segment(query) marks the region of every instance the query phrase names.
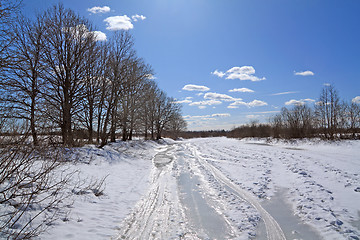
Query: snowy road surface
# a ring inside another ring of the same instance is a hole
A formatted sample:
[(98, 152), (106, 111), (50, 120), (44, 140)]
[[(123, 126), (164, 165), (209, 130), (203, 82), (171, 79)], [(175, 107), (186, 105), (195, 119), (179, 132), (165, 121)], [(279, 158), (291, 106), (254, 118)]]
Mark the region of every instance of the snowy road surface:
[(245, 141), (222, 138), (207, 138), (181, 141), (159, 148), (153, 160), (150, 189), (122, 224), (119, 239), (359, 239), (360, 194), (356, 191), (360, 185), (359, 177), (360, 161), (355, 149), (360, 146), (358, 142), (336, 143), (267, 143), (259, 140)]
[(159, 143), (147, 141), (117, 142), (98, 150), (95, 146), (87, 146), (78, 149), (77, 158), (82, 161), (74, 165), (87, 179), (106, 176), (106, 188), (103, 196), (97, 197), (90, 193), (77, 196), (69, 214), (65, 220), (59, 219), (54, 226), (40, 237), (44, 239), (215, 239), (360, 239), (360, 141), (329, 142), (319, 141), (284, 141), (247, 139), (241, 140), (222, 138), (206, 138), (179, 141), (165, 140)]

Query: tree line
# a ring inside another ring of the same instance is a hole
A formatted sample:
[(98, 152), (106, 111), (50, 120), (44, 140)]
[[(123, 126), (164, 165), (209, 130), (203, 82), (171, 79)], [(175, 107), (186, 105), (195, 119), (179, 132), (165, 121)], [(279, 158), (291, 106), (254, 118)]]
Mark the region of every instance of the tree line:
[(269, 124), (260, 124), (254, 121), (248, 125), (242, 126), (234, 129), (229, 132), (229, 136), (234, 137), (264, 137), (287, 138), (304, 138), (319, 137), (325, 139), (358, 139), (360, 131), (360, 105), (354, 101), (350, 102), (342, 101), (337, 90), (331, 85), (325, 85), (317, 102), (315, 102), (314, 106), (310, 106), (304, 103), (299, 103), (291, 108), (283, 107), (279, 113), (269, 119)]
[[(170, 133), (177, 132), (186, 127), (186, 123), (181, 116), (181, 106), (159, 88), (153, 78), (154, 71), (151, 66), (138, 56), (134, 48), (134, 37), (127, 31), (115, 31), (108, 41), (98, 41), (96, 32), (90, 22), (85, 18), (78, 15), (70, 9), (66, 9), (62, 4), (58, 4), (37, 15), (33, 20), (26, 18), (20, 14), (15, 15), (5, 9), (1, 15), (2, 32), (0, 38), (2, 46), (0, 54), (0, 116), (2, 127), (2, 133), (14, 133), (14, 126), (23, 126), (15, 129), (20, 134), (28, 133), (31, 137), (34, 145), (39, 145), (39, 135), (59, 134), (64, 145), (73, 146), (78, 139), (86, 139), (90, 143), (97, 142), (101, 147), (120, 136), (123, 141), (132, 139), (135, 134), (140, 134), (147, 139), (160, 139), (165, 131)], [(5, 1), (16, 9), (16, 1)]]

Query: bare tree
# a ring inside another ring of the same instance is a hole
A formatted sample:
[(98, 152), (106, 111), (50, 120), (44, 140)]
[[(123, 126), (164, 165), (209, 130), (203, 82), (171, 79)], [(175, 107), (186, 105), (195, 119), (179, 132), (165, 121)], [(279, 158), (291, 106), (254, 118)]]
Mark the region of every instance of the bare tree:
[(105, 103), (102, 128), (101, 137), (101, 146), (103, 146), (107, 143), (109, 135), (111, 137), (111, 141), (115, 141), (115, 135), (117, 127), (117, 114), (119, 101), (123, 93), (124, 89), (124, 80), (129, 72), (127, 62), (133, 57), (135, 53), (133, 50), (133, 38), (128, 32), (120, 31), (115, 33), (109, 44), (109, 52), (107, 66), (106, 77), (108, 80), (108, 85), (106, 89), (108, 92), (107, 96), (105, 96), (104, 105)]
[(148, 78), (152, 73), (152, 69), (150, 65), (146, 64), (142, 59), (138, 58), (139, 59), (133, 59), (128, 63), (129, 69), (128, 67), (129, 72), (123, 83), (124, 87), (123, 88), (124, 90), (121, 97), (119, 111), (120, 109), (120, 122), (122, 129), (122, 140), (132, 140), (133, 133), (136, 127), (140, 125), (141, 114), (139, 110), (142, 106), (148, 100), (145, 96), (144, 91), (149, 80)]
[(69, 196), (66, 190), (68, 184), (74, 172), (57, 172), (61, 175), (56, 176), (56, 170), (61, 166), (61, 151), (54, 149), (52, 151), (42, 150), (26, 145), (26, 138), (22, 138), (22, 142), (16, 141), (16, 145), (9, 141), (0, 148), (0, 206), (2, 210), (0, 216), (0, 238), (13, 239), (29, 239), (39, 235), (42, 232), (60, 215), (59, 211), (63, 204), (63, 200)]
[(42, 83), (41, 75), (43, 70), (43, 66), (41, 62), (42, 46), (44, 27), (41, 20), (39, 18), (37, 21), (33, 22), (23, 17), (19, 17), (13, 29), (14, 39), (12, 50), (13, 58), (13, 62), (12, 66), (8, 71), (7, 77), (0, 83), (4, 91), (0, 98), (1, 102), (7, 102), (7, 107), (12, 109), (7, 109), (8, 115), (7, 117), (14, 118), (21, 120), (25, 120), (30, 122), (30, 128), (34, 145), (38, 145), (36, 123), (39, 113), (38, 105), (39, 105)]
[(174, 112), (172, 115), (170, 120), (168, 124), (165, 129), (170, 135), (173, 139), (178, 139), (180, 135), (181, 132), (186, 130), (187, 126), (187, 125), (186, 121), (182, 117), (180, 112)]
[(4, 69), (5, 69), (11, 65), (12, 59), (11, 47), (14, 39), (12, 25), (20, 9), (22, 1), (20, 0), (0, 0), (0, 77), (2, 77)]
[(315, 106), (315, 112), (321, 129), (323, 129), (323, 133), (326, 138), (333, 139), (338, 130), (340, 119), (340, 111), (341, 107), (340, 103), (340, 99), (336, 90), (332, 85), (329, 85), (324, 87), (320, 96), (319, 100)]
[(167, 125), (168, 125), (171, 120), (172, 116), (176, 113), (180, 111), (180, 109), (179, 104), (175, 103), (174, 99), (167, 97), (165, 92), (164, 92), (160, 90), (157, 95), (155, 101), (155, 117), (154, 126), (156, 133), (156, 140), (161, 139), (162, 135), (162, 132)]
[(353, 138), (356, 138), (356, 132), (359, 130), (360, 126), (360, 105), (352, 101), (348, 108), (348, 127)]
[(73, 117), (80, 108), (81, 100), (84, 96), (83, 88), (84, 88), (83, 79), (85, 78), (86, 60), (88, 56), (86, 53), (96, 45), (95, 36), (91, 32), (91, 27), (87, 20), (78, 16), (71, 9), (64, 9), (63, 5), (59, 4), (51, 8), (44, 13), (44, 24), (46, 30), (44, 34), (44, 62), (46, 65), (46, 73), (45, 77), (47, 86), (45, 98), (49, 108), (52, 108), (54, 112), (57, 112), (57, 119), (61, 129), (63, 141), (65, 145), (73, 145), (73, 134), (72, 129), (73, 121)]
[(89, 49), (86, 54), (87, 56), (85, 59), (86, 63), (84, 64), (86, 65), (83, 82), (84, 86), (84, 97), (82, 100), (81, 109), (76, 116), (80, 126), (84, 126), (87, 130), (88, 143), (92, 143), (93, 141), (95, 128), (94, 126), (98, 116), (101, 122), (101, 114), (100, 114), (103, 103), (104, 98), (102, 98), (107, 92), (103, 89), (106, 82), (105, 75), (106, 63), (107, 61), (106, 44), (99, 44), (94, 47)]

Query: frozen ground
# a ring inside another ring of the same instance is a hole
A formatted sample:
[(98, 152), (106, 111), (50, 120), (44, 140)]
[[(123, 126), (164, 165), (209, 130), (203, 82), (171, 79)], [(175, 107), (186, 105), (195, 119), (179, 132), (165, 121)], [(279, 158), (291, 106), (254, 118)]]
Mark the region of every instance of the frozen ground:
[(82, 161), (75, 165), (88, 179), (107, 176), (105, 194), (99, 197), (89, 194), (78, 196), (66, 222), (59, 219), (54, 227), (40, 238), (47, 239), (237, 239), (360, 239), (360, 158), (359, 154), (360, 142), (351, 141), (330, 143), (321, 141), (281, 142), (251, 139), (241, 140), (222, 138), (207, 138), (176, 141), (166, 140), (160, 144), (140, 141), (113, 144), (101, 150), (91, 145), (77, 150), (77, 158)]

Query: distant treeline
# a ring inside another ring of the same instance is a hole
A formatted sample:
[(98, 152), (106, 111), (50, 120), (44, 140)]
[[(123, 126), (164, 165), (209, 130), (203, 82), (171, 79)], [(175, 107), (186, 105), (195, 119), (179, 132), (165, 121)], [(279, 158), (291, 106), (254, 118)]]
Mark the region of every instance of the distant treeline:
[(233, 129), (229, 131), (207, 131), (183, 132), (180, 136), (184, 138), (201, 137), (208, 137), (225, 136), (234, 138), (257, 137), (292, 138), (310, 138), (317, 137), (327, 139), (360, 139), (360, 104), (354, 101), (350, 102), (341, 101), (338, 93), (333, 86), (327, 84), (323, 89), (317, 102), (312, 106), (300, 103), (291, 108), (282, 108), (280, 113), (270, 118), (269, 123), (259, 123), (255, 121), (250, 123)]
[(158, 87), (153, 76), (153, 69), (135, 52), (133, 36), (127, 31), (117, 31), (106, 41), (99, 41), (98, 33), (87, 19), (78, 15), (70, 9), (65, 9), (62, 4), (55, 5), (37, 15), (35, 19), (29, 19), (21, 15), (21, 6), (14, 0), (8, 0), (0, 3), (0, 134), (29, 134), (35, 146), (39, 143), (39, 135), (59, 133), (64, 144), (70, 146), (76, 145), (76, 140), (86, 138), (90, 143), (95, 141), (102, 146), (120, 136), (122, 140), (130, 140), (136, 134), (140, 134), (146, 138), (159, 139), (165, 130), (174, 134), (187, 127), (182, 117), (181, 105), (177, 103)]

